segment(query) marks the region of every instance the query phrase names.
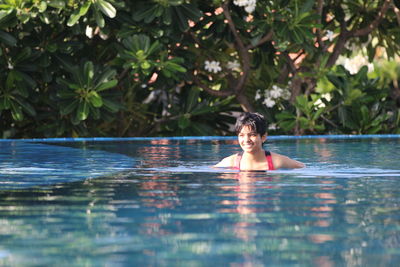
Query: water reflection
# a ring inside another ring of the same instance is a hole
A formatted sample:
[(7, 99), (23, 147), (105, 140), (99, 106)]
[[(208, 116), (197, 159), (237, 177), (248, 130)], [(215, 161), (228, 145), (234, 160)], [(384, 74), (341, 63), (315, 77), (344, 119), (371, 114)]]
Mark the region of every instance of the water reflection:
[[(217, 172), (201, 168), (193, 172), (191, 168), (193, 164), (204, 164), (204, 158), (214, 149), (212, 145), (203, 147), (195, 142), (187, 142), (183, 145), (171, 140), (157, 140), (149, 146), (141, 144), (131, 149), (143, 163), (132, 170), (114, 175), (78, 182), (10, 191), (0, 191), (0, 265), (50, 265), (55, 262), (61, 265), (135, 265), (140, 266), (211, 265), (219, 263), (225, 266), (287, 266), (291, 265), (312, 266), (393, 266), (400, 261), (400, 234), (399, 211), (400, 180), (394, 175), (400, 171), (392, 168), (391, 176), (364, 171), (352, 176), (351, 169), (342, 168), (336, 170), (339, 161), (338, 152), (342, 151), (342, 158), (347, 160), (346, 151), (353, 148), (347, 144), (325, 142), (297, 148), (305, 158), (315, 158), (315, 166), (311, 165), (303, 172)], [(367, 152), (367, 157), (372, 158), (377, 155)], [(382, 165), (374, 164), (385, 169), (386, 160)], [(223, 153), (231, 153), (231, 148)]]

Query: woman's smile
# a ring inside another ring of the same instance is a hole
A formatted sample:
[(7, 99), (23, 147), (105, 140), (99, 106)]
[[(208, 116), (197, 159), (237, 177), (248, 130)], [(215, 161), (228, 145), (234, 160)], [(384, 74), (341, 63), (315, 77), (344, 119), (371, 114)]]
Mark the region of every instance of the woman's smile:
[(248, 126), (244, 126), (246, 127), (243, 127), (238, 135), (239, 144), (245, 152), (254, 152), (262, 149), (263, 139), (255, 130)]

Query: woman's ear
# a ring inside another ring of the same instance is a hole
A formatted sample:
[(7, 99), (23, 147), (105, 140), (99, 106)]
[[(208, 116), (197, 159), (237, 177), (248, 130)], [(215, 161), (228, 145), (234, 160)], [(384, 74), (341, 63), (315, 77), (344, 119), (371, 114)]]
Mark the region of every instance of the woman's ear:
[(267, 134), (265, 134), (261, 136), (262, 142), (264, 143), (265, 142), (267, 138)]

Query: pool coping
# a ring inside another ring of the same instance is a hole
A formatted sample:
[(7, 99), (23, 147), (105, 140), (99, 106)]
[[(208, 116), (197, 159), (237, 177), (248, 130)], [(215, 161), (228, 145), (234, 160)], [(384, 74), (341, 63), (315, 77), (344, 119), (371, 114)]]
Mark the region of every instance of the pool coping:
[[(158, 140), (234, 140), (238, 137), (234, 136), (175, 136), (171, 137), (83, 137), (73, 138), (69, 137), (57, 138), (42, 138), (20, 139), (0, 139), (0, 142), (77, 142), (79, 141), (90, 142), (97, 141), (95, 142), (118, 141), (135, 141)], [(395, 139), (400, 138), (400, 134), (370, 134), (366, 135), (304, 135), (300, 136), (278, 135), (272, 135), (268, 136), (268, 140), (289, 140), (312, 139)]]

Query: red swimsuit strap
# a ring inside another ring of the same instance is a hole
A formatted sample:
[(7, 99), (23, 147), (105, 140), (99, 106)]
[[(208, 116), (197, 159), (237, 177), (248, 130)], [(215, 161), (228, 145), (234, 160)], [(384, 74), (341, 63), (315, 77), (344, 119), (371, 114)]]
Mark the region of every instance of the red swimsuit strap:
[(275, 170), (272, 159), (272, 156), (270, 152), (269, 151), (265, 151), (266, 158), (268, 163), (268, 170)]
[[(272, 159), (272, 156), (270, 152), (269, 151), (265, 151), (265, 154), (268, 165), (268, 170), (275, 170)], [(242, 153), (237, 153), (235, 161), (235, 164), (234, 169), (240, 170), (240, 163), (243, 153), (241, 152)]]

